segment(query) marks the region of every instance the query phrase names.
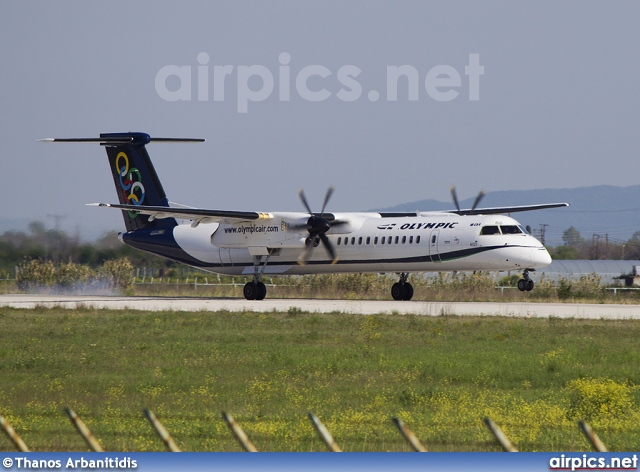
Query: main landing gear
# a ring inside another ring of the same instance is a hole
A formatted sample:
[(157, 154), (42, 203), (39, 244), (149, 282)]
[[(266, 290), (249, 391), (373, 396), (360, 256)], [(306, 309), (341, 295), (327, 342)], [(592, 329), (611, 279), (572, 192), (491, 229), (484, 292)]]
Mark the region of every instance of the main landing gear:
[(250, 300), (263, 300), (266, 296), (267, 289), (263, 282), (254, 280), (245, 284), (243, 292), (245, 299)]
[(246, 300), (263, 300), (266, 296), (267, 290), (265, 284), (260, 281), (269, 259), (271, 256), (271, 251), (262, 264), (261, 263), (263, 256), (253, 256), (254, 272), (253, 281), (246, 283), (243, 289), (243, 294)]
[(534, 286), (534, 282), (529, 277), (529, 271), (533, 271), (536, 269), (525, 269), (523, 273), (523, 278), (518, 281), (517, 286), (520, 291), (529, 291), (533, 290)]
[(411, 284), (407, 282), (408, 273), (400, 273), (400, 281), (392, 285), (391, 292), (392, 298), (395, 300), (411, 300), (414, 292), (413, 288)]

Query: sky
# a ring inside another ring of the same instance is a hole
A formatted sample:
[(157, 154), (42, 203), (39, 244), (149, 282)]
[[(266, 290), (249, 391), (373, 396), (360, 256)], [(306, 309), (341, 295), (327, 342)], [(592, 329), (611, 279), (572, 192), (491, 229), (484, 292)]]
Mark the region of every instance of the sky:
[(35, 139), (53, 137), (96, 137), (102, 132), (141, 131), (157, 137), (195, 137), (207, 140), (201, 144), (152, 144), (147, 147), (170, 200), (200, 208), (260, 211), (304, 211), (296, 192), (302, 186), (313, 209), (319, 211), (327, 186), (336, 186), (329, 211), (362, 211), (426, 199), (449, 200), (449, 186), (455, 183), (461, 201), (479, 191), (638, 185), (637, 160), (640, 117), (639, 2), (376, 1), (206, 1), (14, 2), (0, 0), (0, 139), (0, 227), (37, 219), (90, 239), (105, 231), (125, 229), (117, 211), (87, 207), (85, 203), (117, 201), (104, 149), (96, 144), (40, 143)]

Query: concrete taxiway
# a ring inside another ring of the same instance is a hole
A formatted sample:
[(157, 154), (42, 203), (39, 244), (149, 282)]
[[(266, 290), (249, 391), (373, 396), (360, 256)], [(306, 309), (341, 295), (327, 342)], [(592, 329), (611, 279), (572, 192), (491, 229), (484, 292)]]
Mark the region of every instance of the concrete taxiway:
[(267, 299), (260, 301), (249, 301), (242, 299), (223, 299), (153, 297), (93, 296), (48, 295), (0, 295), (0, 306), (30, 309), (37, 306), (73, 308), (84, 307), (129, 310), (172, 311), (222, 311), (286, 312), (292, 309), (315, 313), (329, 313), (336, 312), (367, 315), (376, 314), (406, 314), (426, 316), (460, 315), (524, 317), (534, 317), (545, 318), (550, 317), (588, 319), (640, 319), (640, 305), (608, 304), (543, 303), (533, 303), (453, 302), (342, 300), (286, 299)]

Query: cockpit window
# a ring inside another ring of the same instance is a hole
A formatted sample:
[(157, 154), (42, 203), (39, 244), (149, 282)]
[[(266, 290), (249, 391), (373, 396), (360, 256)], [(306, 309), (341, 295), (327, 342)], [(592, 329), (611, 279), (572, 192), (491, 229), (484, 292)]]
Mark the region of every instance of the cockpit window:
[(501, 226), (500, 228), (502, 232), (502, 234), (522, 234), (523, 232), (520, 227), (519, 227), (515, 225), (509, 225), (505, 226)]
[(498, 226), (485, 226), (481, 228), (480, 234), (483, 235), (498, 235), (500, 234), (500, 230)]

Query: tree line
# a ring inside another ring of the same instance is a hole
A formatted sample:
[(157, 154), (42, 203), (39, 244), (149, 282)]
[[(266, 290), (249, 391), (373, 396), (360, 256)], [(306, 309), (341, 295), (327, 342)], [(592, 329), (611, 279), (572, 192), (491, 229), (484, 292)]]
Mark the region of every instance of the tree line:
[(553, 259), (564, 260), (636, 260), (640, 260), (640, 231), (635, 231), (627, 241), (614, 241), (609, 239), (607, 235), (592, 234), (591, 237), (584, 238), (576, 228), (572, 226), (564, 231), (562, 237), (564, 244), (556, 246), (552, 248), (548, 248)]
[(27, 231), (10, 230), (0, 235), (0, 277), (14, 276), (15, 268), (30, 260), (38, 260), (50, 262), (57, 266), (70, 263), (85, 265), (93, 269), (97, 269), (103, 266), (105, 262), (121, 259), (128, 259), (134, 267), (142, 267), (166, 269), (173, 267), (176, 263), (157, 256), (134, 249), (121, 243), (118, 239), (116, 232), (106, 234), (92, 243), (84, 241), (77, 235), (71, 235), (61, 230), (47, 229), (43, 223), (38, 221), (34, 221), (29, 224)]

